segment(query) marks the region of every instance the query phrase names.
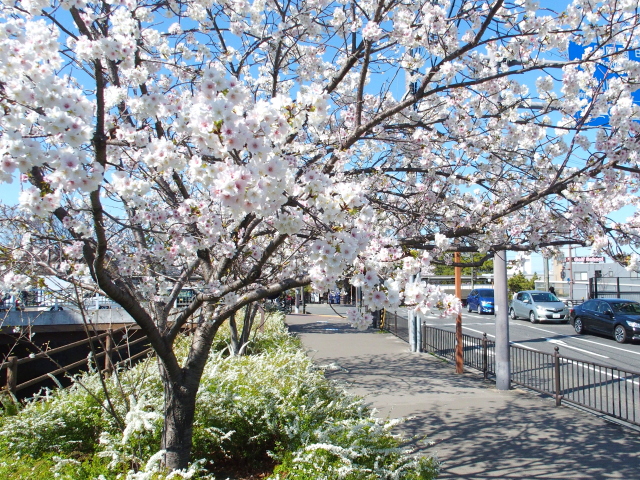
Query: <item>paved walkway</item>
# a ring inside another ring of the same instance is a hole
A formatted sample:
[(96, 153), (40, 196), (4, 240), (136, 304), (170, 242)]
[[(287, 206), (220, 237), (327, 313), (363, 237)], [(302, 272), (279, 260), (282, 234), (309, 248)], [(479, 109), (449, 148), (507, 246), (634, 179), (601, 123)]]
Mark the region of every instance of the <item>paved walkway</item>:
[[(444, 463), (440, 479), (590, 479), (640, 479), (640, 432), (607, 421), (594, 415), (569, 407), (556, 408), (553, 400), (517, 388), (506, 392), (498, 391), (493, 383), (474, 373), (456, 374), (453, 366), (430, 355), (411, 353), (406, 343), (392, 335), (371, 330), (359, 333), (326, 305), (308, 305), (306, 315), (288, 315), (287, 320), (290, 330), (300, 336), (311, 357), (320, 365), (335, 363), (345, 370), (327, 370), (326, 376), (344, 384), (351, 392), (361, 395), (377, 409), (381, 417), (411, 417), (402, 427), (405, 434), (426, 439), (431, 445), (420, 442), (422, 451), (438, 457)], [(337, 306), (336, 310), (344, 315), (345, 307)]]

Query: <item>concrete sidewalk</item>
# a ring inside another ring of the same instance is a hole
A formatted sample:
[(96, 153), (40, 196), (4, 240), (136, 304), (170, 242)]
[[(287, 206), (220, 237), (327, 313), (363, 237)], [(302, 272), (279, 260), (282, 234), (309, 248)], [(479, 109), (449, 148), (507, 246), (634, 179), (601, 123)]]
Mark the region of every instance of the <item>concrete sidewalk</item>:
[[(454, 366), (430, 355), (411, 353), (407, 343), (390, 334), (369, 330), (361, 333), (348, 326), (347, 320), (336, 315), (329, 305), (307, 305), (307, 314), (286, 316), (290, 331), (300, 337), (310, 356), (320, 365), (335, 363), (345, 370), (327, 370), (327, 377), (343, 383), (349, 391), (362, 396), (378, 410), (381, 417), (412, 417), (401, 427), (406, 435), (424, 438), (433, 445), (422, 444), (421, 451), (437, 456), (443, 463), (441, 479), (590, 479), (640, 479), (640, 433), (636, 430), (617, 425), (591, 414), (569, 407), (556, 408), (553, 400), (517, 388), (506, 392), (498, 391), (493, 383), (472, 372), (456, 376)], [(337, 306), (335, 310), (344, 315), (345, 307)]]

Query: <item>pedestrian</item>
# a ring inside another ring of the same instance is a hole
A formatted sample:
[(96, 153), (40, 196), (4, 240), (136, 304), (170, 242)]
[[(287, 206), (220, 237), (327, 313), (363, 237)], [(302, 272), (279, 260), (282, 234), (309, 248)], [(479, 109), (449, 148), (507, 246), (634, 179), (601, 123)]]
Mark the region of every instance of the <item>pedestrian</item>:
[(549, 292), (553, 294), (553, 295), (557, 295), (556, 294), (554, 286), (550, 286), (549, 288)]

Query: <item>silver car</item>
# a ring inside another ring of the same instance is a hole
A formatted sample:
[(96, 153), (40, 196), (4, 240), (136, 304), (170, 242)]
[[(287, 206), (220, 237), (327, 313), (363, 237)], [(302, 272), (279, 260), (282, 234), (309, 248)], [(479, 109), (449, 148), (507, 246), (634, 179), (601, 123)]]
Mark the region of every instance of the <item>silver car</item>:
[(569, 320), (569, 308), (552, 293), (543, 291), (522, 291), (517, 294), (511, 303), (509, 311), (510, 318), (514, 320), (518, 318), (528, 318), (533, 324), (542, 321), (562, 322), (567, 323)]

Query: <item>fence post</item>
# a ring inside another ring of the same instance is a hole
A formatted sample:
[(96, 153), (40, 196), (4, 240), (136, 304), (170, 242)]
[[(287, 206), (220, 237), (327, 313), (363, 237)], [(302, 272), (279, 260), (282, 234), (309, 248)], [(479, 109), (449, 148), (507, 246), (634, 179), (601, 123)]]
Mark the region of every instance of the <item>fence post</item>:
[(111, 374), (113, 370), (112, 356), (113, 346), (113, 330), (109, 328), (105, 341), (105, 353), (104, 370), (108, 373), (106, 374)]
[(560, 406), (562, 397), (560, 390), (560, 364), (559, 359), (560, 357), (559, 352), (559, 348), (557, 345), (554, 349), (554, 355), (553, 353), (554, 361), (554, 368), (555, 394), (556, 406)]
[(15, 394), (16, 390), (17, 382), (17, 370), (18, 366), (17, 361), (18, 360), (17, 356), (9, 356), (7, 360), (8, 364), (7, 369), (6, 385), (7, 389), (10, 393)]
[(487, 334), (483, 332), (482, 345), (482, 354), (483, 356), (482, 360), (483, 364), (482, 368), (483, 374), (485, 381), (488, 377), (488, 349)]
[(420, 351), (424, 353), (425, 352), (427, 352), (426, 339), (426, 334), (427, 328), (425, 324), (423, 324), (425, 323), (421, 324), (421, 346)]
[(398, 316), (397, 315), (397, 311), (394, 311), (394, 334), (398, 335), (397, 334), (397, 320)]

